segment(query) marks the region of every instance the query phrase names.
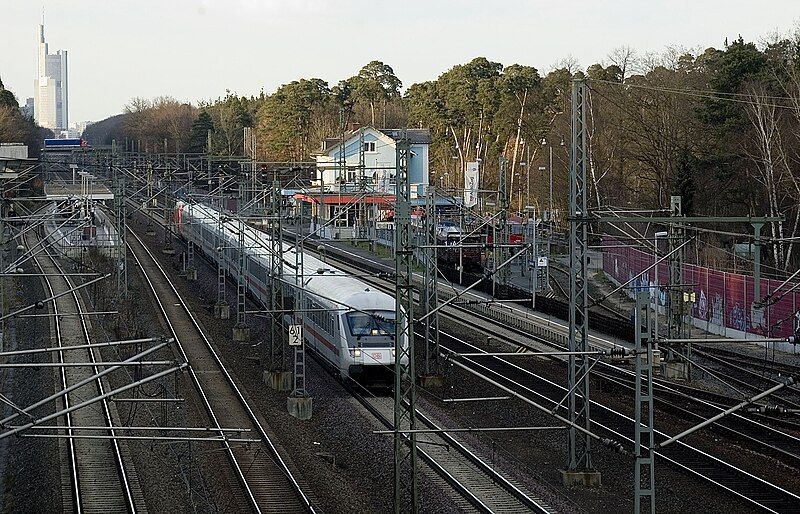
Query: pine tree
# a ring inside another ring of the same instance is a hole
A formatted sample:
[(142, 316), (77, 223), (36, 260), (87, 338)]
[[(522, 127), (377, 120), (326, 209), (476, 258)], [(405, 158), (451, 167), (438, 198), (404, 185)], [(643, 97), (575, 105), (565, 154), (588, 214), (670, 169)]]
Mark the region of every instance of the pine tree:
[(190, 132), (190, 136), (188, 152), (193, 153), (202, 153), (207, 151), (207, 136), (210, 129), (213, 133), (214, 127), (213, 121), (207, 110), (202, 110), (192, 124)]
[(19, 105), (14, 94), (9, 90), (5, 89), (1, 78), (0, 81), (0, 107), (19, 108)]

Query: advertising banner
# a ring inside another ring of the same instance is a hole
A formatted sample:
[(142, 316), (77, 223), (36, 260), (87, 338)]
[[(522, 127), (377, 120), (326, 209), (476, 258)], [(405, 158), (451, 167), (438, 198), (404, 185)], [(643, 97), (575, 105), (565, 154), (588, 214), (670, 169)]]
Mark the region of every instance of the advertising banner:
[(464, 205), (467, 207), (474, 207), (478, 202), (479, 169), (478, 162), (467, 162), (466, 164), (464, 190)]

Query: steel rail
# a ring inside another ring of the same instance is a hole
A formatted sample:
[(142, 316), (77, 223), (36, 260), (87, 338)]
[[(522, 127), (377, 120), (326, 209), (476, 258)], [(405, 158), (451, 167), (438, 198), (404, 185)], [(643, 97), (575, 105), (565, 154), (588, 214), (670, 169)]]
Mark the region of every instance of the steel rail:
[[(761, 485), (775, 494), (780, 494), (800, 504), (800, 496), (767, 481), (686, 443), (679, 441), (677, 445), (695, 453), (702, 458), (710, 460), (723, 468)], [(703, 472), (709, 470), (698, 470), (667, 455), (661, 450), (655, 450), (659, 457), (673, 465), (709, 482), (749, 502), (753, 505), (771, 512), (782, 512), (764, 504), (768, 502), (762, 498), (754, 498), (741, 491), (735, 489), (733, 485), (727, 485)], [(498, 379), (510, 383), (523, 398), (530, 394), (547, 401), (553, 401), (551, 398), (519, 382), (484, 364), (473, 362), (475, 366), (495, 375)], [(496, 357), (491, 359), (513, 368), (524, 376), (546, 383), (548, 387), (565, 390), (564, 387), (534, 373), (503, 358)], [(632, 425), (633, 419), (604, 405), (592, 400), (592, 407), (621, 419), (627, 424)], [(632, 443), (632, 438), (611, 427), (595, 421), (594, 425), (627, 441)], [(447, 334), (448, 338), (480, 352), (480, 348), (457, 337)], [(656, 430), (657, 435), (664, 438), (669, 437), (665, 434)], [(446, 351), (455, 351), (444, 345), (440, 345)], [(520, 389), (527, 394), (519, 393)], [(780, 503), (779, 500), (772, 503)]]
[[(770, 510), (770, 508), (761, 504), (755, 499), (751, 498), (728, 486), (691, 468), (690, 466), (664, 456), (661, 456), (676, 466), (708, 481), (732, 493), (737, 496), (747, 500), (760, 507)], [(693, 447), (692, 449), (700, 454), (734, 470), (763, 483), (778, 490), (794, 496), (793, 494), (750, 473), (702, 451)], [(498, 322), (490, 317), (456, 305), (450, 305), (451, 308), (467, 313), (494, 324), (498, 324)], [(528, 333), (523, 334), (527, 337), (555, 347), (561, 348), (561, 346), (545, 339)], [(598, 403), (597, 406), (620, 416), (626, 417), (624, 414), (616, 412)], [(509, 330), (513, 332), (522, 333), (514, 327), (503, 325), (504, 329)], [(378, 287), (385, 287), (387, 286), (376, 283), (381, 279), (376, 278), (370, 281)], [(337, 259), (335, 255), (331, 256), (331, 253), (327, 253), (327, 257), (340, 262), (344, 262), (341, 258)], [(501, 360), (505, 363), (523, 369), (504, 359), (497, 357), (496, 359)], [(473, 345), (466, 343), (477, 351), (481, 352), (484, 351)], [(617, 432), (604, 427), (602, 427), (613, 434), (622, 435)], [(351, 263), (345, 263), (355, 269), (359, 268)], [(612, 366), (613, 370), (626, 371)], [(440, 331), (442, 335), (448, 336), (450, 335)], [(553, 384), (553, 385), (562, 389), (564, 387)], [(630, 440), (630, 438), (623, 436), (626, 440)], [(351, 253), (345, 251), (342, 253)], [(361, 257), (351, 254), (355, 257)], [(452, 314), (447, 315), (455, 317)]]
[[(449, 447), (454, 449), (465, 459), (476, 467), (489, 480), (500, 487), (531, 512), (536, 512), (545, 514), (553, 512), (547, 505), (530, 497), (489, 464), (467, 448), (454, 437), (442, 432), (432, 434), (443, 440)], [(491, 513), (495, 512), (487, 501), (474, 492), (471, 487), (465, 484), (432, 455), (424, 449), (424, 442), (417, 442), (417, 450), (424, 461), (428, 463), (435, 472), (441, 476), (460, 494), (475, 507), (482, 512)], [(393, 429), (393, 422), (373, 404), (372, 398), (368, 398), (357, 391), (354, 387), (345, 385), (348, 392), (360, 403), (382, 424), (389, 429)], [(418, 420), (431, 429), (437, 431), (441, 429), (428, 417), (417, 409)]]
[[(497, 484), (528, 509), (532, 512), (548, 513), (552, 511), (526, 494), (483, 460), (465, 447), (459, 441), (449, 434), (436, 434), (451, 447), (456, 449), (465, 459), (482, 471), (491, 482)], [(496, 512), (475, 494), (455, 476), (442, 464), (422, 448), (418, 447), (421, 457), (460, 494), (469, 502), (481, 511), (491, 513)], [(387, 428), (391, 428), (392, 423), (374, 406), (362, 395), (357, 392), (351, 387), (347, 387), (353, 396)], [(419, 412), (421, 422), (434, 429), (439, 428), (426, 416)]]
[[(130, 480), (118, 441), (115, 438), (112, 442), (121, 483), (124, 488), (124, 492), (128, 508), (130, 512), (136, 512), (137, 508), (133, 496)], [(65, 277), (64, 280), (71, 290), (73, 299), (76, 305), (85, 339), (88, 344), (92, 344), (86, 317), (84, 315), (83, 303), (79, 298), (71, 277)], [(116, 436), (113, 418), (110, 409), (108, 399), (104, 399), (101, 404), (103, 409), (103, 413), (110, 429), (110, 435)], [(92, 370), (95, 375), (100, 372), (97, 357), (93, 348), (89, 348), (87, 352), (93, 364)], [(52, 261), (58, 271), (63, 272), (63, 268), (52, 256), (48, 248), (45, 253)], [(102, 379), (97, 379), (96, 383), (101, 396), (106, 393)]]
[[(220, 358), (204, 331), (162, 266), (142, 240), (129, 226), (128, 230), (161, 274), (165, 282), (172, 291), (181, 307), (204, 342), (207, 349), (233, 392), (256, 428), (263, 442), (268, 446), (273, 458), (283, 475), (288, 479), (299, 498), (309, 512), (316, 512), (309, 498), (300, 486), (297, 480), (280, 454), (274, 444)], [(189, 362), (180, 337), (174, 327), (161, 300), (156, 294), (156, 288), (132, 245), (127, 243), (128, 247), (154, 296), (184, 359)], [(257, 512), (261, 512), (258, 502), (241, 466), (238, 461), (230, 444), (226, 443), (226, 452), (231, 460), (244, 487), (252, 505)], [(218, 430), (222, 427), (194, 370), (190, 365), (189, 372), (207, 410)]]
[[(67, 426), (73, 427), (68, 431), (70, 438), (69, 445), (70, 459), (74, 484), (73, 491), (75, 495), (74, 501), (77, 512), (82, 512), (84, 507), (81, 492), (81, 486), (78, 472), (79, 466), (76, 446), (72, 438), (76, 426), (73, 422), (73, 413), (67, 413)], [(112, 444), (114, 460), (120, 480), (120, 485), (125, 498), (125, 502), (128, 512), (137, 512), (127, 471), (118, 442), (113, 439)], [(83, 306), (70, 279), (66, 277), (62, 277), (71, 295), (81, 322), (81, 327), (86, 344), (92, 344), (85, 318), (81, 315), (83, 311)], [(114, 425), (107, 399), (102, 399), (103, 416), (111, 434), (115, 436)], [(62, 390), (69, 387), (65, 365), (63, 350), (58, 352), (61, 371)], [(55, 316), (55, 326), (58, 346), (64, 348), (60, 316)], [(50, 253), (49, 248), (43, 253), (57, 271), (64, 271)], [(54, 295), (54, 289), (51, 276), (42, 276), (52, 297)], [(101, 395), (105, 393), (101, 378), (95, 378), (95, 383)], [(40, 270), (44, 271), (38, 255), (33, 255), (32, 259)], [(58, 301), (52, 301), (54, 313), (59, 314)], [(88, 353), (92, 362), (96, 361), (93, 350), (89, 349)], [(65, 407), (69, 407), (69, 395), (64, 396)], [(93, 368), (95, 374), (100, 373), (96, 364)]]

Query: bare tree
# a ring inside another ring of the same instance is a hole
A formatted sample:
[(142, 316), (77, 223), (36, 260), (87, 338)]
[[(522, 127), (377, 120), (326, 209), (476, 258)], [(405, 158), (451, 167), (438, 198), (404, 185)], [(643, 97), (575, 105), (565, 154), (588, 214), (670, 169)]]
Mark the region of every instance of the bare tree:
[[(746, 89), (748, 102), (745, 109), (753, 130), (752, 137), (752, 147), (748, 147), (745, 151), (753, 163), (755, 172), (751, 176), (762, 186), (766, 196), (769, 216), (778, 216), (781, 212), (781, 199), (787, 172), (787, 158), (783, 150), (780, 128), (782, 113), (764, 85), (760, 83), (752, 83)], [(781, 220), (770, 224), (773, 238), (778, 242), (772, 246), (773, 258), (777, 266), (787, 270), (789, 263), (786, 259), (784, 224)]]
[(629, 73), (635, 73), (638, 71), (639, 59), (635, 50), (629, 46), (625, 45), (613, 49), (608, 55), (608, 59), (611, 64), (617, 66), (621, 71), (620, 81), (624, 82)]

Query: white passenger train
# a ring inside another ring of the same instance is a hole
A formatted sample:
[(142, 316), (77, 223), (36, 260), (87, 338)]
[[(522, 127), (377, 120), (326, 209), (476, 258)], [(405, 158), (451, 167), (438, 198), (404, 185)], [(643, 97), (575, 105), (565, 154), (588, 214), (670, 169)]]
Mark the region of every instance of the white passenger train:
[[(391, 383), (395, 352), (395, 298), (381, 291), (374, 290), (361, 281), (307, 254), (303, 254), (302, 282), (298, 280), (295, 267), (296, 253), (291, 245), (284, 243), (282, 256), (283, 292), (287, 309), (293, 304), (298, 312), (293, 316), (283, 316), (284, 323), (297, 323), (302, 319), (304, 337), (307, 345), (326, 361), (340, 377), (356, 379), (365, 383)], [(219, 227), (219, 211), (206, 205), (177, 202), (174, 214), (177, 229), (182, 236), (196, 245), (214, 262), (224, 258), (231, 277), (238, 278), (239, 268), (238, 256), (240, 222), (224, 218), (221, 233)], [(271, 261), (269, 235), (246, 225), (244, 229), (244, 244), (246, 255), (246, 285), (251, 295), (266, 306), (268, 293), (267, 275)], [(303, 298), (301, 306), (299, 290), (300, 282), (303, 288)]]

